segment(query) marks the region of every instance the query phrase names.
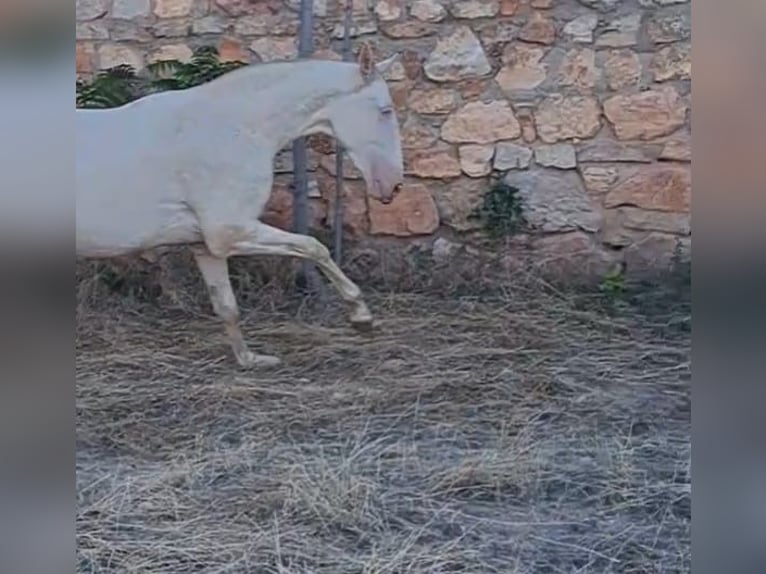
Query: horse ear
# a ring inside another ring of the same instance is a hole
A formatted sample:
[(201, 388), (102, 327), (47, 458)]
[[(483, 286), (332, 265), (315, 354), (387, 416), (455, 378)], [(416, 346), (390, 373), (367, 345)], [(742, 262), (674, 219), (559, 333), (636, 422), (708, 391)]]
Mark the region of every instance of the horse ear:
[(365, 81), (371, 80), (375, 71), (375, 67), (374, 56), (371, 48), (368, 43), (363, 43), (360, 49), (358, 57), (358, 62), (361, 74)]

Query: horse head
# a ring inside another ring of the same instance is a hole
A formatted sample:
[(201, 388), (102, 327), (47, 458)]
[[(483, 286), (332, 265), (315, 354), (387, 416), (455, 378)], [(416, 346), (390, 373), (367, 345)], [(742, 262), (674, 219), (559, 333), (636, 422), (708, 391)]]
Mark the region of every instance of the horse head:
[(399, 126), (393, 102), (383, 75), (396, 60), (397, 54), (376, 64), (370, 47), (364, 44), (357, 60), (360, 77), (359, 87), (352, 93), (343, 95), (329, 104), (325, 111), (333, 134), (342, 143), (350, 157), (362, 174), (371, 195), (384, 203), (389, 203), (400, 190), (403, 182), (403, 162)]

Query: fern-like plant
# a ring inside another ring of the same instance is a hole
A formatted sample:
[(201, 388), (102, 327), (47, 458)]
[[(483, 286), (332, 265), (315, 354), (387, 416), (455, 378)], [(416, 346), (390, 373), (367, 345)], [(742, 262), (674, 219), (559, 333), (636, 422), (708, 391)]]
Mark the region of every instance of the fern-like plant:
[(139, 77), (130, 65), (122, 65), (99, 72), (90, 82), (76, 81), (77, 100), (77, 106), (83, 108), (111, 108), (121, 106), (149, 93), (185, 89), (205, 83), (246, 64), (240, 61), (228, 62), (221, 62), (216, 47), (204, 46), (196, 50), (190, 62), (181, 62), (177, 60), (165, 60), (154, 62), (147, 67), (148, 77)]
[(152, 63), (147, 67), (151, 77), (151, 87), (152, 91), (182, 90), (208, 82), (230, 71), (231, 71), (247, 64), (239, 61), (229, 62), (221, 62), (217, 50), (213, 47), (205, 46), (197, 49), (189, 62), (181, 62), (177, 60), (163, 60)]
[(135, 99), (141, 95), (141, 82), (132, 66), (128, 65), (121, 65), (99, 72), (91, 82), (76, 81), (76, 106), (83, 108), (111, 108), (123, 105)]

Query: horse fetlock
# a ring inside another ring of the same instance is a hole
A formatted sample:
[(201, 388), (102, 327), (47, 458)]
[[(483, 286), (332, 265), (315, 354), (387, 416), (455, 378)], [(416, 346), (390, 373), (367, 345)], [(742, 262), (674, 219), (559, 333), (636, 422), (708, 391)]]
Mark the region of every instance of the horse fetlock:
[(215, 313), (228, 327), (232, 325), (235, 329), (239, 320), (239, 311), (237, 303), (230, 297), (226, 297), (226, 291), (219, 290), (216, 286), (211, 286), (210, 289), (213, 308)]

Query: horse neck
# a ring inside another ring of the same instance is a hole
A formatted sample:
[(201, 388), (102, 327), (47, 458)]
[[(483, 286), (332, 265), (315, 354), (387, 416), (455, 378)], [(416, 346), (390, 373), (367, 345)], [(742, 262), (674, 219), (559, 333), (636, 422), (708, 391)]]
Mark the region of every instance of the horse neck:
[(324, 131), (324, 126), (316, 121), (322, 110), (333, 98), (352, 93), (358, 89), (358, 76), (353, 66), (345, 63), (325, 61), (298, 61), (257, 65), (233, 72), (215, 85), (211, 85), (212, 99), (240, 122), (254, 127), (256, 136), (259, 140), (270, 143), (274, 153), (298, 137)]

